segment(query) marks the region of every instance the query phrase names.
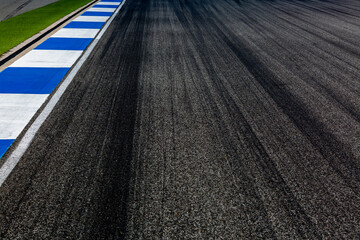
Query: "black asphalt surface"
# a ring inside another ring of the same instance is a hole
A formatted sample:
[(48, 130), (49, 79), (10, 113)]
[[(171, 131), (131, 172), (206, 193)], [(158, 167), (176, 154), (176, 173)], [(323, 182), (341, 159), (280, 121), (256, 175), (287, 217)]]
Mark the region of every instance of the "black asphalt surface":
[(299, 1), (287, 0), (267, 1), (246, 0), (128, 0), (43, 126), (23, 158), (0, 190), (0, 239), (307, 239), (360, 239), (360, 0)]
[(10, 18), (28, 11), (39, 8), (54, 2), (59, 1), (57, 0), (0, 0), (0, 21), (3, 21)]

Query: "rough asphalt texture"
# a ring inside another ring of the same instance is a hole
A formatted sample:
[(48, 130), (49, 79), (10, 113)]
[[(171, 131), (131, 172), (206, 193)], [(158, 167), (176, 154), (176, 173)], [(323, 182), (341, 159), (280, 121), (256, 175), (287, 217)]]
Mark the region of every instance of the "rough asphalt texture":
[(43, 126), (25, 155), (0, 190), (0, 239), (298, 239), (360, 239), (360, 1), (354, 0), (303, 1), (177, 0), (128, 0), (49, 118)]
[(55, 2), (59, 0), (0, 0), (0, 21), (3, 21), (7, 19), (26, 12), (35, 9), (36, 9)]

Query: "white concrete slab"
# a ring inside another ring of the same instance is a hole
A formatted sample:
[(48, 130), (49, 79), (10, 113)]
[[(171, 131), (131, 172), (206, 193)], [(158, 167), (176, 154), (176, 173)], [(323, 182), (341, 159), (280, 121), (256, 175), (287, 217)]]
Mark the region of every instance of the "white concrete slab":
[(76, 18), (72, 21), (75, 22), (106, 22), (108, 20), (109, 16), (80, 16)]
[(95, 5), (113, 5), (117, 6), (121, 4), (121, 2), (99, 2)]
[(64, 28), (60, 30), (53, 35), (52, 36), (52, 37), (59, 38), (94, 38), (99, 31), (101, 29), (80, 29), (68, 28)]
[(45, 101), (49, 94), (0, 94), (0, 139), (14, 139), (18, 136), (28, 123), (37, 111)]
[(117, 9), (115, 8), (99, 8), (93, 7), (89, 9), (86, 11), (95, 12), (113, 12)]
[(59, 50), (33, 50), (28, 53), (12, 64), (10, 67), (59, 67), (70, 68), (76, 61), (82, 53), (82, 51)]

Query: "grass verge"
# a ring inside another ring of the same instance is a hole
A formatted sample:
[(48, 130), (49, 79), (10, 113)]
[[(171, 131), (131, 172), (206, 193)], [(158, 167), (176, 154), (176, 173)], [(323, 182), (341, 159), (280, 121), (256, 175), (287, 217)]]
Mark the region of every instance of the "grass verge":
[(11, 18), (4, 21), (0, 23), (0, 55), (8, 51), (12, 48), (16, 46), (34, 35), (57, 21), (70, 13), (92, 1), (93, 0), (61, 0), (48, 5), (22, 14)]

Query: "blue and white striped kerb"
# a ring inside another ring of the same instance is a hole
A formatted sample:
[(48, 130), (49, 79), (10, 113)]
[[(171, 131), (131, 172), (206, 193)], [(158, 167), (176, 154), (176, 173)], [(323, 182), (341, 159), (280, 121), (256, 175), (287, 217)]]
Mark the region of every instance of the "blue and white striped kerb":
[(15, 140), (47, 98), (63, 78), (97, 34), (105, 23), (121, 4), (121, 0), (102, 0), (89, 9), (53, 35), (34, 49), (19, 59), (0, 73), (0, 159)]

